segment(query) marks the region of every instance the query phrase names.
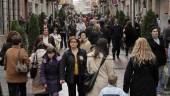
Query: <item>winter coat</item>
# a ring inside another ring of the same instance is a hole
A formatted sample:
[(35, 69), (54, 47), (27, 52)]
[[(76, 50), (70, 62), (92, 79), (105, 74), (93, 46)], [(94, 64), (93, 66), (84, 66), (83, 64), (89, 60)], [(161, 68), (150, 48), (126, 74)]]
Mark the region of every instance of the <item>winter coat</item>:
[(127, 47), (132, 47), (137, 39), (138, 38), (138, 34), (135, 29), (136, 28), (131, 27), (133, 26), (128, 26), (126, 27), (125, 28), (125, 32), (124, 30), (125, 38), (125, 42)]
[[(75, 62), (75, 58), (72, 52), (71, 53), (71, 49), (68, 50), (63, 54), (60, 66), (60, 80), (66, 80), (67, 83), (72, 84), (74, 83), (74, 70)], [(80, 82), (83, 82), (84, 74), (86, 71), (87, 73), (86, 61), (87, 63), (87, 58), (86, 51), (82, 49), (78, 49), (77, 57), (78, 67), (79, 74), (80, 78), (79, 77)]]
[(111, 36), (110, 34), (112, 41), (112, 46), (116, 48), (119, 46), (121, 46), (123, 34), (123, 27), (121, 25), (117, 24), (113, 24), (110, 28), (110, 30)]
[(124, 75), (124, 79), (123, 90), (127, 93), (128, 93), (130, 88), (130, 96), (156, 96), (156, 88), (159, 80), (158, 77), (158, 67), (153, 63), (145, 62), (145, 64), (141, 64), (139, 67), (139, 64), (135, 63), (131, 58), (128, 64)]
[(163, 39), (161, 38), (159, 38), (160, 42), (160, 45), (157, 44), (153, 39), (153, 38), (149, 39), (148, 40), (149, 44), (152, 50), (156, 57), (156, 59), (158, 63), (157, 62), (158, 66), (160, 66), (165, 65), (167, 60), (165, 48), (169, 47), (168, 46), (167, 44), (165, 47), (164, 43), (165, 44)]
[(55, 50), (58, 50), (60, 49), (61, 39), (61, 35), (60, 34), (55, 34), (53, 33), (49, 35), (53, 37), (55, 42), (55, 46), (53, 46), (57, 49)]
[(44, 59), (42, 65), (41, 64), (40, 74), (41, 82), (42, 80), (43, 84), (47, 84), (47, 91), (50, 93), (58, 92), (61, 91), (62, 87), (61, 86), (59, 76), (60, 78), (59, 74), (60, 58), (59, 56), (53, 58), (52, 61), (52, 62), (48, 60), (47, 54), (46, 56), (45, 54)]
[(86, 34), (90, 42), (92, 42), (92, 37), (93, 39), (92, 35), (93, 29), (93, 25), (88, 25), (90, 26), (87, 26), (86, 30)]
[[(32, 63), (34, 59), (35, 61), (36, 59), (37, 58), (38, 65), (38, 69), (36, 70), (38, 70), (36, 76), (32, 81), (32, 93), (35, 94), (44, 94), (46, 91), (44, 86), (40, 78), (40, 67), (42, 63), (44, 54), (46, 53), (46, 50), (44, 49), (38, 49), (36, 52), (31, 55), (30, 60)], [(33, 56), (37, 56), (36, 58)]]
[[(17, 48), (11, 47), (13, 48), (9, 48), (6, 53), (4, 60), (4, 65), (6, 72), (6, 81), (9, 83), (26, 83), (27, 81), (27, 74), (22, 74), (17, 72), (16, 70), (16, 66), (17, 60), (18, 60), (23, 63), (27, 64), (28, 68), (29, 66), (29, 60), (28, 55), (25, 49), (19, 47)], [(18, 55), (19, 50), (20, 52)]]
[[(92, 90), (88, 93), (87, 92), (87, 96), (99, 96), (101, 90), (108, 85), (108, 81), (109, 73), (112, 73), (114, 71), (113, 68), (113, 64), (110, 64), (109, 61), (105, 60), (105, 61), (99, 71), (96, 81)], [(100, 53), (99, 57), (96, 59), (94, 59), (94, 51), (88, 54), (87, 63), (87, 69), (90, 74), (94, 74), (92, 73), (97, 72), (98, 69), (102, 60), (103, 55)]]

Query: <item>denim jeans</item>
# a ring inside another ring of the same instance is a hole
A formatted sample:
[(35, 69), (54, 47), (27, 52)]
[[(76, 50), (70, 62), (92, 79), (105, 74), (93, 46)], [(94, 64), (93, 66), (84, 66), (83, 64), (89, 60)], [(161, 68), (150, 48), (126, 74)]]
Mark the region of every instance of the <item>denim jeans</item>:
[(164, 70), (164, 66), (160, 66), (162, 67), (159, 67), (159, 80), (157, 88), (157, 92), (159, 92), (163, 91), (164, 86), (165, 84), (165, 82), (164, 73), (165, 75)]
[(9, 96), (26, 96), (26, 83), (8, 83)]

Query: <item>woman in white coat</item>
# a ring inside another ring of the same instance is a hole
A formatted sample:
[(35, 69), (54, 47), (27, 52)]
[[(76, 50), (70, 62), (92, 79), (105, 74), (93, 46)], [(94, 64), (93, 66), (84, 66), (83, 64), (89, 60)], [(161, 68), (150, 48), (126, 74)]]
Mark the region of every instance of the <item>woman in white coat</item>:
[[(103, 56), (106, 56), (107, 54), (108, 53), (104, 50), (107, 48), (107, 40), (103, 38), (100, 38), (97, 42), (96, 47), (94, 51), (88, 54), (87, 61), (87, 71), (92, 74), (92, 73), (97, 72), (98, 69), (102, 60)], [(113, 64), (110, 64), (107, 59), (106, 59), (99, 71), (96, 81), (92, 90), (88, 93), (87, 92), (87, 96), (98, 96), (102, 88), (106, 87), (108, 84), (108, 77), (110, 72), (111, 74), (114, 70), (113, 69)]]
[(37, 74), (36, 74), (35, 78), (32, 78), (32, 92), (34, 95), (35, 96), (48, 96), (47, 91), (46, 93), (46, 89), (40, 79), (40, 67), (42, 63), (43, 59), (42, 57), (43, 57), (46, 52), (46, 46), (44, 46), (44, 44), (40, 42), (37, 46), (38, 46), (35, 52), (31, 54), (30, 59), (31, 62), (33, 62), (33, 60), (37, 60), (38, 64), (37, 66), (38, 66)]
[(58, 29), (56, 28), (54, 28), (54, 32), (49, 35), (52, 36), (54, 38), (55, 46), (56, 50), (59, 51), (60, 49), (61, 40), (61, 36)]

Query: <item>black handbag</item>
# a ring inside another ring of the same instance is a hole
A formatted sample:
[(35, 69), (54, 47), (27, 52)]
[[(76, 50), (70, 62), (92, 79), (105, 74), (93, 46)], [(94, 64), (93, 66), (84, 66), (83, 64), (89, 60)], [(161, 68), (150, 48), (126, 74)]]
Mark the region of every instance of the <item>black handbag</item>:
[(37, 54), (35, 53), (32, 64), (30, 71), (30, 76), (33, 80), (35, 78), (37, 74), (38, 66)]
[(97, 71), (98, 72), (96, 72), (92, 74), (91, 74), (87, 72), (84, 74), (85, 78), (84, 79), (84, 87), (86, 92), (90, 92), (93, 88), (97, 77), (100, 69), (103, 64), (104, 63), (106, 58), (104, 57), (103, 57), (99, 67)]

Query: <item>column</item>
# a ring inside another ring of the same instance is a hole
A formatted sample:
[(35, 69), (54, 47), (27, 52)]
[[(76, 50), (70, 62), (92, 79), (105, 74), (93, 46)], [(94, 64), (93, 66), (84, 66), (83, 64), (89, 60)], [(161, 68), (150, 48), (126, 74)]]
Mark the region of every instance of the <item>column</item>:
[(32, 3), (32, 12), (35, 13), (35, 0), (33, 0)]
[(13, 2), (12, 1), (14, 0), (9, 0), (9, 6), (8, 4), (9, 10), (8, 14), (9, 12), (9, 18), (11, 22), (13, 19), (13, 4), (12, 6)]
[(147, 11), (151, 9), (152, 9), (152, 0), (147, 0)]
[(8, 22), (7, 17), (8, 17), (7, 10), (8, 12), (7, 1), (5, 0), (3, 0), (3, 13), (4, 25), (4, 33), (5, 35), (8, 30), (8, 25), (7, 27)]
[(47, 13), (46, 9), (47, 10), (46, 2), (47, 4), (46, 0), (44, 0), (42, 6), (42, 13), (43, 11), (46, 15)]
[(152, 11), (155, 12), (156, 12), (156, 0), (152, 0)]
[(18, 11), (18, 0), (13, 0), (14, 2), (14, 13), (13, 11), (14, 15), (14, 19), (17, 20), (19, 16)]

